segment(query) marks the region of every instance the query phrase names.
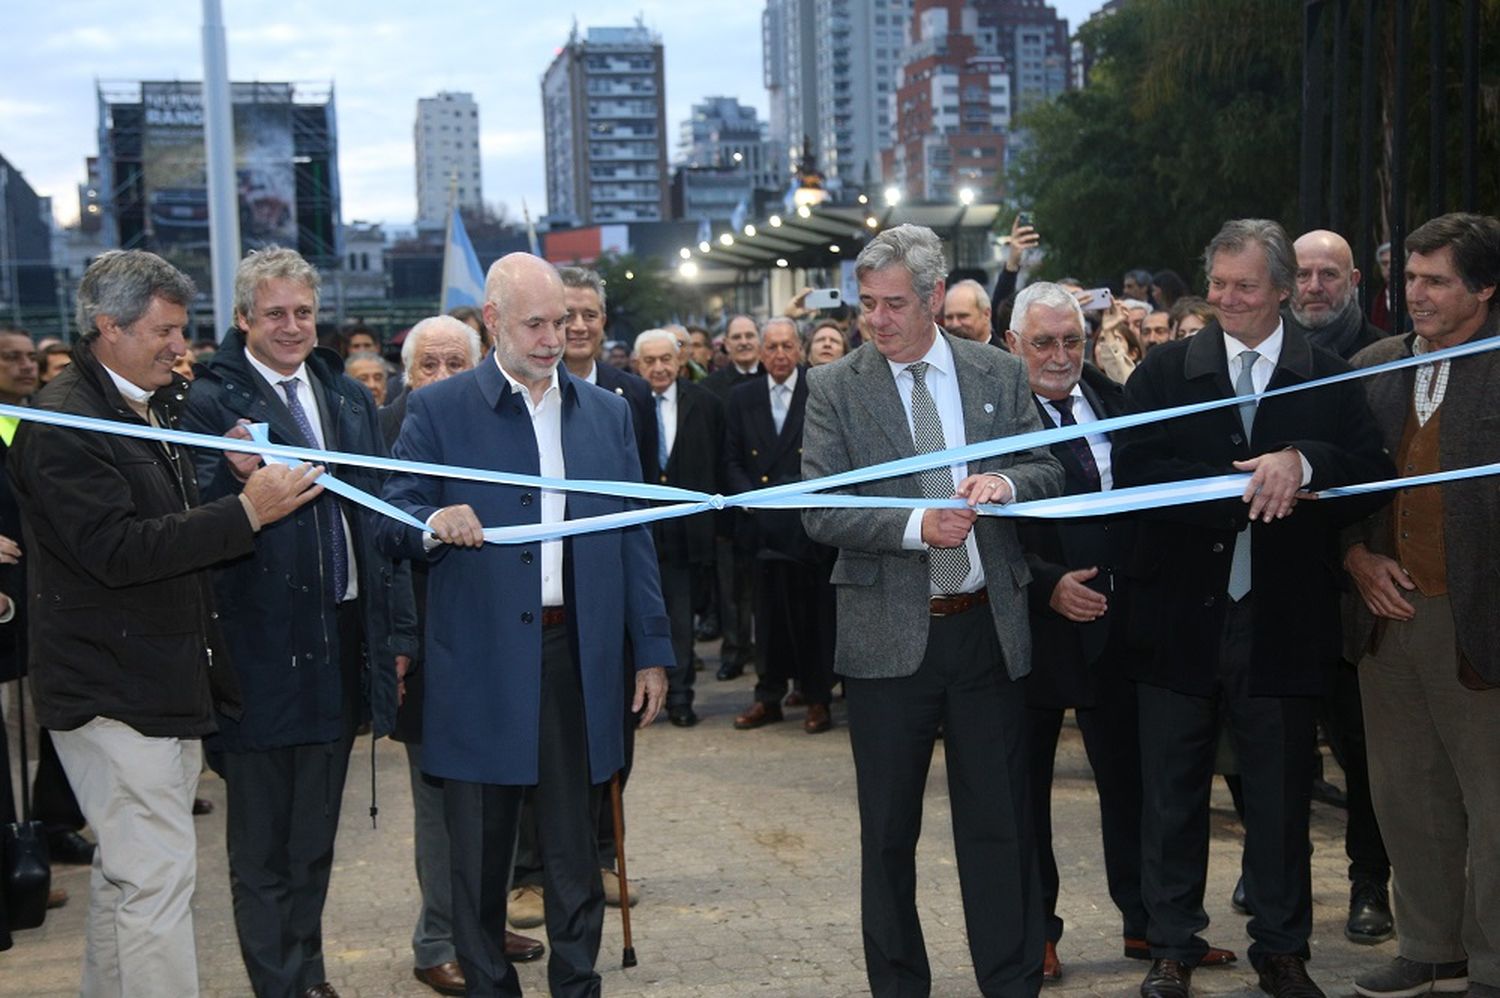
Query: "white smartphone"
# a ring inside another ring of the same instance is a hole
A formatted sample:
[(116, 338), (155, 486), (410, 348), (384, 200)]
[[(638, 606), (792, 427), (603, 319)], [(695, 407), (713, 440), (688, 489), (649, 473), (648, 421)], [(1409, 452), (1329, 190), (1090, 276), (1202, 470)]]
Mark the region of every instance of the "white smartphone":
[(1109, 309), (1113, 301), (1112, 292), (1107, 286), (1088, 290), (1080, 298), (1081, 308), (1085, 311), (1100, 311)]
[(840, 288), (827, 288), (810, 291), (804, 302), (804, 307), (812, 310), (837, 308), (842, 304)]

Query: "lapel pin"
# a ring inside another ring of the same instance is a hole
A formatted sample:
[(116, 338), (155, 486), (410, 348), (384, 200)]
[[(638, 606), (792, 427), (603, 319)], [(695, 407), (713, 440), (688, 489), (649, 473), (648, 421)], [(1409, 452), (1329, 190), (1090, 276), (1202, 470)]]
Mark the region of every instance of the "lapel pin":
[(994, 405), (991, 403), (985, 403), (983, 409), (988, 414), (992, 414), (995, 409)]

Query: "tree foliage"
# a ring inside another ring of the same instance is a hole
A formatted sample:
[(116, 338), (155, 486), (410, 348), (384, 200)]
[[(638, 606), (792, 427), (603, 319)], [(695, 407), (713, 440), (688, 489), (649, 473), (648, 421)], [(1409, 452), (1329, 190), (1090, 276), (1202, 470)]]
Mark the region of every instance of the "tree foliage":
[(632, 253), (604, 253), (591, 266), (605, 281), (608, 319), (607, 338), (631, 341), (637, 332), (666, 324), (678, 310), (676, 304), (677, 295), (659, 260), (640, 257)]
[(1089, 282), (1115, 282), (1126, 268), (1176, 269), (1196, 290), (1202, 287), (1201, 249), (1227, 217), (1268, 217), (1293, 225), (1297, 199), (1300, 44), (1298, 5), (1280, 0), (1137, 0), (1080, 28), (1081, 41), (1097, 55), (1088, 87), (1036, 109), (1023, 122), (1031, 137), (1017, 155), (1010, 191), (1021, 206), (1033, 210), (1048, 253), (1042, 272), (1053, 277), (1067, 273)]

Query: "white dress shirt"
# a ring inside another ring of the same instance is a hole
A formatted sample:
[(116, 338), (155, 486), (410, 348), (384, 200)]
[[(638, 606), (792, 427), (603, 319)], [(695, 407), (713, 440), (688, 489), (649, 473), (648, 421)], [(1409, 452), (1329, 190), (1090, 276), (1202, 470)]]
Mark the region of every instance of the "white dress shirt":
[[(966, 441), (962, 402), (952, 350), (944, 336), (938, 332), (927, 354), (918, 360), (928, 363), (924, 382), (933, 400), (943, 427), (945, 448), (964, 446)], [(970, 569), (960, 588), (959, 592), (973, 592), (986, 585), (974, 533), (971, 529), (965, 541)], [(897, 363), (888, 360), (906, 416), (909, 432), (912, 427), (911, 394), (915, 380), (908, 370), (910, 363)], [(920, 550), (927, 547), (922, 538), (922, 520), (926, 510), (914, 509), (909, 517), (903, 539), (903, 547), (909, 550)], [(967, 463), (949, 466), (955, 488), (969, 474)]]
[[(291, 375), (283, 375), (259, 361), (247, 348), (243, 354), (254, 370), (267, 381), (276, 398), (285, 405), (286, 396), (280, 385), (281, 381), (291, 378), (296, 380), (296, 391), (298, 400), (307, 414), (315, 438), (309, 445), (316, 449), (328, 450), (323, 433), (323, 412), (316, 393), (312, 390), (310, 377), (304, 361)], [(340, 602), (356, 598), (358, 594), (358, 576), (355, 551), (351, 529), (347, 519), (340, 506), (340, 518), (345, 537), (348, 569), (346, 590)]]
[[(540, 402), (533, 402), (530, 391), (501, 367), (497, 355), (495, 362), (514, 393), (518, 393), (525, 403), (531, 418), (539, 455), (539, 474), (543, 477), (562, 479), (566, 477), (561, 432), (561, 402), (559, 378), (555, 367), (552, 373), (551, 381)], [(541, 543), (541, 600), (544, 607), (564, 606), (563, 569), (563, 541), (552, 540)], [(566, 511), (566, 493), (544, 489), (541, 493), (541, 521), (543, 525), (564, 522)]]
[(678, 384), (674, 381), (662, 392), (653, 394), (653, 405), (657, 406), (660, 412), (666, 452), (670, 458), (674, 446), (677, 429), (677, 394)]
[[(1106, 491), (1112, 489), (1111, 444), (1106, 434), (1088, 434), (1083, 438), (1089, 447), (1099, 472), (1101, 490)], [(1073, 400), (1072, 413), (1075, 422), (1080, 425), (1097, 422), (1100, 418), (1090, 405), (1079, 384), (1075, 383), (1070, 393)], [(1053, 401), (1038, 395), (1037, 399), (1043, 403), (1054, 426), (1061, 427), (1061, 412)]]
[[(1278, 363), (1284, 340), (1284, 325), (1279, 321), (1274, 332), (1253, 349), (1259, 354), (1251, 370), (1251, 380), (1255, 392), (1260, 393), (1265, 391)], [(1236, 383), (1246, 359), (1242, 356), (1250, 348), (1229, 334), (1224, 333), (1228, 373), (1232, 385)], [(1311, 481), (1312, 469), (1306, 456), (1298, 452), (1302, 470), (1301, 484), (1305, 486)]]

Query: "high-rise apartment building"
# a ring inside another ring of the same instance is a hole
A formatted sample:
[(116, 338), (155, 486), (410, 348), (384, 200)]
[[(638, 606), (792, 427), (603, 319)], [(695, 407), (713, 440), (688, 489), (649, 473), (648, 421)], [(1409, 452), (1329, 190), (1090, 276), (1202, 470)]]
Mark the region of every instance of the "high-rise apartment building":
[(758, 187), (784, 186), (786, 171), (785, 164), (768, 161), (765, 127), (753, 106), (742, 105), (736, 97), (710, 96), (692, 106), (689, 118), (680, 124), (677, 165), (692, 167), (721, 167), (743, 173), (752, 185)]
[(797, 163), (810, 151), (833, 189), (862, 187), (880, 182), (880, 151), (892, 142), (889, 97), (894, 90), (896, 70), (904, 43), (912, 0), (768, 0), (763, 17), (764, 73), (771, 104), (771, 142), (785, 141), (789, 163)]
[(912, 24), (912, 40), (904, 51), (897, 88), (890, 102), (895, 135), (893, 144), (883, 152), (884, 179), (909, 196), (925, 200), (951, 200), (966, 188), (982, 201), (997, 195), (1003, 175), (1006, 135), (1010, 122), (1010, 81), (1005, 58), (996, 51), (996, 31), (978, 27), (978, 12), (964, 0), (916, 0)]
[(450, 206), (479, 209), (483, 205), (480, 161), (478, 108), (470, 93), (440, 92), (434, 97), (418, 99), (414, 132), (416, 155), (417, 225), (419, 229), (445, 227)]
[(666, 220), (669, 209), (669, 179), (666, 148), (664, 55), (660, 37), (639, 23), (631, 27), (589, 28), (582, 39), (575, 29), (544, 74), (542, 84), (549, 217), (585, 224)]
[(1044, 0), (970, 0), (978, 15), (978, 28), (994, 30), (996, 50), (1007, 62), (1010, 78), (1010, 95), (1013, 115), (1018, 116), (1064, 92), (1070, 85), (1071, 49), (1068, 36), (1068, 23)]

